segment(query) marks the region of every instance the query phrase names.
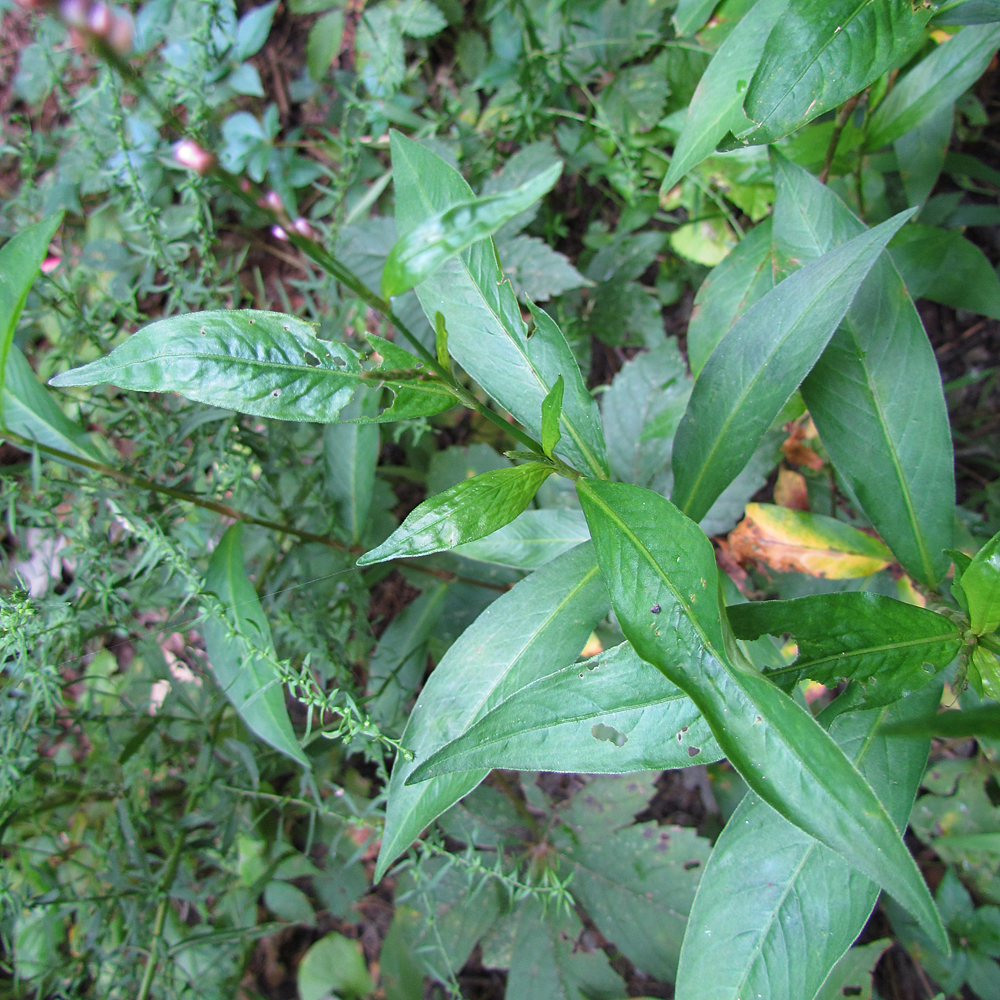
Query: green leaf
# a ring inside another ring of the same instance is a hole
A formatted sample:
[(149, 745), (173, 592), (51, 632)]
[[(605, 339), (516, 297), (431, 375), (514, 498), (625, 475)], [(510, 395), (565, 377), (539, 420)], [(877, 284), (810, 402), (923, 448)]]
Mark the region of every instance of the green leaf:
[(315, 82), (322, 81), (339, 51), (344, 31), (344, 16), (342, 10), (332, 10), (316, 20), (309, 33), (306, 50), (306, 61), (309, 74)]
[(930, 8), (915, 7), (911, 0), (792, 0), (766, 41), (761, 61), (750, 83), (744, 106), (752, 127), (736, 134), (742, 141), (752, 144), (771, 142), (837, 106), (878, 79), (883, 73), (905, 61), (920, 42), (923, 28), (931, 13)]
[(242, 62), (258, 52), (264, 45), (270, 32), (275, 11), (278, 5), (277, 0), (271, 0), (271, 2), (250, 10), (241, 17), (237, 25), (236, 40), (236, 55), (238, 60)]
[(699, 520), (745, 465), (775, 417), (819, 357), (849, 307), (861, 283), (890, 238), (914, 211), (908, 210), (809, 263), (757, 301), (725, 335), (701, 371), (676, 436), (673, 457), (675, 503), (688, 516)]
[(993, 739), (1000, 739), (1000, 706), (990, 704), (971, 708), (960, 711), (931, 712), (923, 716), (909, 720), (891, 723), (887, 722), (882, 731), (888, 735), (918, 735), (953, 737), (984, 736)]
[(952, 134), (954, 117), (954, 104), (948, 103), (943, 105), (915, 127), (894, 141), (894, 149), (908, 204), (912, 206), (919, 206), (925, 203), (935, 185), (944, 165)]
[(882, 955), (893, 943), (890, 938), (883, 938), (864, 945), (853, 946), (835, 966), (817, 994), (814, 1000), (841, 1000), (846, 996), (856, 997), (860, 1000), (872, 1000), (872, 978), (875, 967)]
[(451, 551), (456, 554), (468, 559), (499, 564), (522, 570), (534, 570), (570, 549), (589, 540), (590, 536), (585, 519), (579, 510), (550, 508), (538, 510), (527, 509), (506, 526), (479, 540), (461, 545)]
[(301, 1000), (326, 1000), (332, 995), (349, 1000), (366, 996), (373, 990), (374, 984), (366, 966), (360, 943), (333, 932), (315, 942), (304, 955), (298, 967), (297, 978), (298, 995)]
[(765, 633), (778, 637), (790, 632), (797, 639), (799, 654), (794, 666), (782, 671), (782, 687), (805, 677), (834, 687), (840, 679), (860, 681), (869, 707), (891, 703), (924, 686), (934, 673), (944, 668), (957, 656), (963, 642), (960, 628), (942, 615), (873, 593), (850, 592), (809, 596), (789, 601), (764, 601), (737, 605), (728, 609), (728, 618), (737, 638), (754, 639)]
[[(198, 401), (264, 417), (288, 420), (334, 422), (357, 385), (378, 385), (378, 376), (364, 371), (355, 352), (343, 344), (317, 338), (312, 326), (293, 316), (270, 312), (244, 310), (191, 313), (163, 319), (143, 328), (104, 358), (52, 378), (51, 384), (59, 386), (85, 386), (112, 383), (124, 389), (157, 392), (176, 392)], [(386, 384), (437, 397), (442, 394), (442, 384), (422, 379), (386, 379)]]
[(749, 83), (760, 61), (768, 35), (788, 5), (789, 0), (757, 0), (719, 47), (701, 78), (688, 108), (683, 128), (675, 146), (667, 173), (661, 185), (661, 195), (666, 194), (695, 166), (713, 153), (721, 140), (731, 131), (735, 134), (752, 126), (743, 110), (743, 103)]
[[(380, 447), (380, 433), (376, 424), (344, 423), (329, 424), (324, 431), (324, 453), (327, 470), (325, 480), (326, 490), (338, 505), (341, 522), (354, 544), (359, 543), (368, 519)], [(377, 396), (373, 393), (362, 393), (345, 406), (340, 413), (341, 420), (374, 416), (377, 412)]]
[(930, 226), (912, 224), (903, 228), (889, 245), (889, 252), (913, 299), (924, 298), (993, 318), (1000, 318), (1000, 279), (982, 250), (956, 230), (945, 230)]
[(904, 76), (897, 80), (891, 92), (874, 112), (867, 127), (866, 148), (873, 150), (893, 142), (943, 107), (951, 104), (965, 92), (985, 71), (1000, 44), (1000, 28), (995, 25), (965, 27), (939, 46)]
[(88, 433), (67, 417), (52, 397), (39, 382), (21, 351), (12, 343), (7, 356), (6, 378), (3, 384), (3, 417), (5, 425), (11, 431), (40, 444), (103, 463), (106, 458)]
[(979, 550), (961, 576), (961, 585), (968, 601), (971, 629), (977, 636), (996, 631), (1000, 623), (1000, 533), (997, 533)]
[[(572, 465), (600, 477), (607, 476), (607, 461), (596, 401), (586, 388), (571, 349), (557, 325), (540, 309), (532, 307), (536, 328), (529, 339), (511, 284), (503, 280), (492, 241), (487, 239), (473, 245), (448, 262), (432, 280), (417, 286), (417, 294), (428, 318), (441, 311), (447, 325), (451, 356), (537, 439), (540, 433), (541, 403), (560, 374), (565, 382), (559, 455)], [(396, 220), (400, 234), (404, 236), (428, 218), (472, 197), (472, 190), (456, 170), (426, 148), (394, 131), (391, 135), (393, 171), (396, 195)]]
[(528, 506), (541, 484), (555, 469), (538, 463), (530, 462), (523, 465), (488, 472), (459, 484), (425, 501), (415, 508), (384, 543), (360, 556), (357, 565), (364, 566), (392, 559), (425, 555), (453, 548), (457, 545), (484, 537), (515, 519)]
[(540, 238), (521, 234), (505, 239), (497, 238), (497, 253), (503, 272), (510, 282), (519, 301), (541, 302), (559, 295), (568, 290), (591, 284), (577, 270), (565, 255), (556, 251)]
[(898, 898), (945, 948), (946, 937), (923, 878), (886, 811), (862, 777), (810, 714), (768, 681), (744, 659), (722, 619), (714, 551), (706, 536), (671, 503), (650, 491), (627, 485), (580, 479), (577, 488), (619, 624), (638, 654), (689, 695), (709, 724), (721, 750), (753, 790), (792, 823), (828, 845)]
[[(7, 369), (7, 358), (11, 348), (14, 334), (29, 292), (47, 252), (48, 247), (63, 219), (64, 213), (60, 212), (24, 229), (6, 242), (0, 250), (0, 392), (3, 388), (4, 375)], [(3, 404), (0, 400), (0, 416), (3, 415)]]
[(255, 590), (245, 574), (241, 542), (242, 524), (236, 523), (227, 529), (213, 552), (206, 575), (205, 589), (217, 596), (223, 607), (224, 615), (210, 607), (202, 628), (210, 666), (219, 685), (246, 724), (259, 738), (306, 768), (311, 764), (296, 740), (288, 715), (282, 683), (272, 663), (275, 653), (269, 627)]
[(447, 776), (408, 787), (405, 782), (416, 766), (442, 746), (456, 738), (503, 699), (506, 693), (551, 670), (552, 663), (565, 663), (579, 654), (592, 630), (608, 611), (607, 594), (590, 543), (569, 551), (527, 577), (491, 604), (449, 649), (427, 681), (408, 720), (402, 744), (416, 756), (411, 762), (398, 755), (390, 779), (386, 823), (374, 881), (379, 881), (395, 858), (408, 848), (426, 826), (481, 782), (487, 771)]
[(633, 817), (644, 809), (655, 793), (656, 772), (636, 776), (602, 777), (590, 781), (576, 794), (563, 814), (564, 825), (553, 832), (553, 845), (558, 852), (560, 876), (567, 870), (572, 874), (571, 891), (601, 931), (640, 970), (661, 979), (673, 980), (689, 911), (700, 876), (710, 855), (710, 843), (689, 828), (633, 822)]
[(512, 690), (504, 700), (459, 737), (419, 764), (407, 780), (411, 785), (449, 772), (498, 768), (574, 773), (622, 773), (653, 768), (663, 770), (713, 762), (723, 757), (710, 730), (691, 700), (652, 666), (639, 658), (627, 642), (582, 662), (574, 662)]
[(316, 927), (316, 914), (305, 893), (296, 886), (284, 881), (272, 880), (265, 885), (264, 898), (265, 905), (280, 919), (294, 923)]
[(606, 956), (600, 948), (589, 949), (578, 943), (583, 935), (583, 928), (576, 914), (553, 908), (546, 913), (538, 900), (530, 898), (520, 904), (514, 917), (516, 928), (510, 969), (508, 973), (505, 995), (513, 1000), (619, 1000), (625, 989), (624, 983), (610, 967)]
[[(879, 886), (848, 865), (844, 858), (787, 821), (751, 791), (741, 802), (719, 837), (699, 885), (682, 950), (675, 992), (689, 1000), (732, 1000), (760, 996), (770, 1000), (798, 1000), (815, 997), (828, 974), (862, 930), (878, 898)], [(924, 770), (928, 749), (927, 739), (888, 739), (878, 733), (880, 723), (921, 714), (940, 697), (940, 685), (934, 685), (893, 707), (854, 712), (852, 691), (848, 690), (818, 718), (884, 803), (898, 830), (904, 829)]]
[(382, 274), (382, 295), (387, 298), (407, 291), (422, 282), (449, 260), (478, 242), (490, 237), (507, 222), (531, 206), (552, 188), (562, 172), (562, 164), (559, 160), (544, 171), (512, 190), (460, 202), (425, 219), (399, 239), (390, 252)]
[(437, 625), (443, 611), (449, 588), (447, 583), (439, 583), (402, 609), (393, 619), (380, 638), (369, 664), (366, 709), (382, 728), (397, 733), (403, 729), (406, 704), (420, 686), (427, 664), (427, 641)]
[(602, 397), (602, 413), (610, 463), (615, 475), (621, 480), (643, 486), (654, 486), (664, 493), (669, 487), (673, 435), (690, 397), (691, 383), (675, 339), (671, 338), (652, 350), (642, 353), (624, 364)]
[(562, 410), (564, 387), (563, 377), (560, 375), (550, 391), (542, 401), (541, 442), (544, 453), (551, 458), (553, 451), (561, 436), (561, 432), (559, 424)]
[(936, 25), (958, 25), (987, 23), (1000, 21), (1000, 0), (965, 0), (959, 3), (947, 3), (940, 5), (946, 9), (935, 16), (932, 22)]
[(692, 373), (696, 378), (717, 345), (745, 311), (773, 288), (775, 283), (771, 256), (772, 220), (768, 218), (748, 233), (728, 256), (709, 273), (696, 294), (687, 332), (687, 347)]
[[(951, 544), (954, 514), (954, 476), (950, 429), (938, 365), (917, 311), (889, 257), (883, 253), (863, 281), (840, 326), (802, 386), (803, 397), (836, 468), (870, 520), (908, 572), (921, 581), (934, 586), (948, 568), (942, 550)], [(772, 161), (778, 189), (774, 217), (774, 250), (778, 265), (787, 268), (820, 256), (864, 231), (863, 224), (833, 192), (806, 171), (776, 153)], [(913, 391), (898, 393), (901, 380)]]
[(680, 0), (675, 11), (673, 18), (677, 34), (682, 37), (695, 34), (707, 22), (719, 0)]

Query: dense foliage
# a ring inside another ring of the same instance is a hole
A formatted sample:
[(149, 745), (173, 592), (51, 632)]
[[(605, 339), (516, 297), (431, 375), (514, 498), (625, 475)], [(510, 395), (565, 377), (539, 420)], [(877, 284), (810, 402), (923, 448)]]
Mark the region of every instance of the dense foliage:
[(9, 63), (0, 158), (0, 466), (6, 558), (0, 590), (0, 995), (51, 997), (451, 997), (820, 1000), (842, 996), (1000, 996), (1000, 281), (994, 268), (1000, 175), (995, 163), (1000, 5), (994, 0), (578, 0), (461, 5), (457, 0), (293, 0), (237, 9), (232, 0), (149, 0), (132, 11), (69, 0), (4, 8)]

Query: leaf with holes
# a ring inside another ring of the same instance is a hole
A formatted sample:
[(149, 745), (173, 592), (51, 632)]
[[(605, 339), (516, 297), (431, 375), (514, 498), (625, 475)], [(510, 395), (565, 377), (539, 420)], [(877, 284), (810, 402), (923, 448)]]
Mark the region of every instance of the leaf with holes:
[(714, 550), (707, 537), (670, 502), (646, 489), (582, 479), (576, 485), (620, 627), (638, 654), (689, 695), (709, 724), (720, 748), (751, 788), (792, 823), (837, 851), (850, 863), (899, 898), (943, 948), (947, 940), (926, 884), (883, 805), (849, 760), (807, 712), (757, 672), (742, 656), (722, 615)]

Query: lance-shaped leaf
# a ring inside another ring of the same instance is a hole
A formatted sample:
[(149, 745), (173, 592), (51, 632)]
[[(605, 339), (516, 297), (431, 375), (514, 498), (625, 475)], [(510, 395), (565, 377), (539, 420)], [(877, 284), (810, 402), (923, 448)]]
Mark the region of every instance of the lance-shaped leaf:
[(772, 223), (770, 216), (745, 236), (728, 256), (709, 273), (696, 294), (687, 333), (687, 348), (692, 374), (697, 377), (714, 349), (744, 312), (773, 288), (775, 283), (771, 256)]
[(916, 8), (910, 0), (791, 0), (767, 39), (761, 60), (749, 86), (743, 109), (754, 126), (738, 134), (747, 143), (768, 143), (830, 110), (868, 86), (889, 69), (905, 60), (920, 41), (922, 30), (931, 13), (929, 8)]
[(961, 575), (961, 586), (967, 600), (972, 631), (978, 636), (995, 631), (1000, 623), (1000, 533), (994, 536), (978, 551)]
[(952, 3), (942, 5), (945, 9), (934, 18), (933, 23), (937, 25), (959, 25), (988, 23), (1000, 21), (1000, 0), (964, 0), (964, 2)]
[(542, 402), (541, 442), (544, 453), (550, 457), (561, 436), (559, 422), (561, 414), (564, 391), (564, 382), (561, 374), (557, 379), (552, 389)]
[(3, 387), (3, 420), (8, 429), (39, 444), (103, 463), (105, 458), (88, 433), (66, 416), (52, 397), (39, 382), (23, 354), (16, 345), (11, 344), (6, 363), (6, 377)]
[(948, 940), (924, 880), (892, 821), (868, 784), (813, 717), (752, 667), (740, 653), (722, 615), (714, 550), (706, 536), (669, 501), (650, 491), (625, 484), (580, 480), (576, 485), (617, 618), (627, 639), (641, 657), (656, 666), (694, 701), (711, 728), (719, 747), (754, 792), (791, 822), (842, 855), (853, 866), (883, 886), (907, 907), (943, 948)]
[[(689, 918), (675, 990), (687, 1000), (735, 1000), (759, 996), (768, 1000), (813, 1000), (833, 967), (861, 932), (878, 898), (879, 886), (852, 867), (839, 855), (784, 819), (754, 793), (749, 793), (735, 811), (717, 841), (701, 880)], [(928, 739), (888, 739), (877, 732), (882, 722), (919, 716), (939, 698), (940, 685), (936, 684), (892, 707), (855, 712), (850, 689), (818, 718), (878, 795), (898, 829), (904, 829), (925, 769)]]
[(507, 698), (459, 737), (419, 764), (407, 781), (412, 784), (453, 771), (500, 768), (561, 772), (616, 773), (653, 769), (671, 769), (716, 761), (723, 756), (695, 704), (675, 685), (637, 655), (627, 642), (580, 663), (571, 663), (512, 692)]
[(700, 520), (745, 465), (776, 415), (815, 363), (846, 312), (860, 284), (891, 237), (914, 211), (910, 210), (836, 248), (787, 278), (747, 310), (720, 342), (701, 371), (677, 433), (673, 451), (674, 501), (691, 519)]
[(901, 230), (889, 245), (888, 251), (913, 298), (924, 298), (1000, 320), (1000, 279), (982, 250), (956, 230), (945, 230), (913, 223)]
[(882, 542), (834, 518), (803, 512), (777, 505), (752, 503), (747, 505), (744, 519), (730, 535), (729, 540), (734, 556), (738, 559), (752, 559), (766, 564), (779, 572), (797, 572), (828, 579), (848, 579), (866, 577), (884, 568), (892, 562), (892, 554)]
[(940, 736), (952, 738), (983, 736), (993, 739), (1000, 739), (1000, 705), (982, 705), (960, 711), (928, 712), (921, 716), (905, 720), (887, 720), (881, 730), (887, 735)]
[[(802, 386), (802, 394), (834, 464), (866, 514), (905, 568), (918, 579), (933, 586), (948, 568), (942, 550), (951, 544), (954, 516), (954, 474), (950, 429), (939, 369), (918, 314), (888, 254), (884, 252), (862, 283), (841, 325)], [(800, 167), (777, 154), (772, 159), (778, 191), (774, 216), (774, 250), (777, 264), (787, 271), (864, 232), (864, 225), (830, 189)], [(908, 385), (909, 392), (899, 393), (899, 384)]]
[[(541, 425), (541, 403), (562, 374), (565, 386), (560, 426), (562, 434), (556, 453), (577, 468), (602, 478), (607, 475), (607, 460), (596, 400), (587, 390), (572, 351), (558, 326), (540, 308), (532, 307), (536, 327), (529, 338), (517, 300), (509, 282), (504, 280), (491, 238), (476, 243), (445, 264), (435, 276), (415, 289), (425, 312), (432, 322), (439, 311), (445, 319), (450, 354), (485, 390), (538, 438)], [(474, 196), (459, 172), (420, 144), (392, 131), (391, 140), (397, 227), (404, 236), (428, 218)]]
[(526, 510), (506, 526), (479, 540), (456, 547), (453, 552), (468, 559), (499, 564), (522, 570), (534, 570), (572, 548), (589, 540), (590, 534), (582, 512), (570, 509), (549, 508), (538, 510)]
[(924, 686), (934, 673), (946, 667), (959, 653), (963, 638), (957, 625), (942, 615), (874, 593), (853, 592), (809, 596), (789, 601), (763, 601), (737, 605), (728, 609), (729, 620), (737, 637), (752, 640), (766, 633), (778, 637), (790, 632), (797, 641), (799, 654), (795, 664), (780, 671), (780, 685), (785, 688), (806, 677), (833, 687), (841, 680), (858, 680), (865, 693), (865, 703), (872, 707), (891, 703)]
[(1000, 27), (994, 24), (965, 27), (937, 48), (897, 82), (891, 92), (875, 111), (868, 126), (866, 142), (867, 149), (877, 149), (894, 141), (915, 127), (941, 107), (949, 105), (964, 93), (985, 71), (1000, 44)]
[(719, 0), (680, 0), (673, 18), (678, 36), (692, 35), (705, 25)]
[(531, 206), (554, 186), (562, 171), (562, 162), (558, 161), (514, 189), (461, 202), (426, 219), (399, 239), (390, 252), (382, 273), (382, 293), (384, 297), (399, 295), (416, 286), (447, 261), (477, 242), (490, 237), (507, 222)]
[(140, 391), (175, 392), (194, 400), (255, 415), (287, 420), (333, 422), (358, 385), (405, 385), (407, 389), (440, 397), (442, 384), (406, 375), (394, 380), (389, 373), (374, 373), (363, 370), (357, 354), (344, 344), (319, 339), (310, 325), (290, 315), (252, 310), (226, 311), (191, 313), (160, 320), (142, 329), (104, 358), (54, 377), (50, 383), (59, 386), (84, 386), (107, 384)]
[(205, 589), (218, 598), (221, 608), (211, 604), (202, 627), (209, 663), (217, 682), (245, 723), (260, 739), (306, 768), (311, 767), (293, 732), (286, 707), (282, 682), (272, 663), (275, 653), (270, 630), (255, 590), (246, 576), (241, 541), (242, 525), (237, 523), (227, 529), (212, 554), (205, 580)]
[(564, 663), (579, 654), (592, 630), (608, 611), (608, 596), (590, 543), (562, 555), (523, 580), (491, 604), (453, 644), (432, 673), (414, 706), (402, 738), (403, 745), (415, 755), (412, 761), (397, 755), (389, 785), (386, 823), (374, 880), (379, 881), (395, 858), (407, 849), (429, 823), (476, 787), (489, 771), (483, 770), (435, 778), (416, 786), (406, 786), (406, 780), (418, 764), (461, 734), (513, 690), (551, 670), (552, 662)]
[(925, 119), (917, 126), (895, 140), (894, 149), (901, 179), (910, 205), (923, 205), (931, 194), (945, 162), (954, 124), (954, 103), (944, 105)]
[[(7, 357), (12, 345), (13, 337), (30, 289), (39, 271), (47, 252), (49, 244), (62, 221), (64, 213), (60, 212), (22, 230), (6, 242), (0, 250), (0, 391), (2, 391), (7, 367)], [(0, 402), (0, 414), (4, 404)]]
[(464, 481), (418, 505), (384, 543), (361, 556), (357, 565), (365, 566), (391, 559), (425, 555), (453, 548), (457, 545), (483, 538), (512, 521), (526, 508), (543, 482), (554, 470), (549, 466), (531, 462), (523, 465), (494, 470)]
[(728, 132), (738, 133), (752, 126), (742, 108), (747, 89), (763, 53), (766, 39), (790, 0), (758, 0), (725, 39), (702, 75), (688, 108), (683, 128), (675, 146), (667, 173), (661, 186), (661, 192), (666, 193), (695, 166), (714, 152), (718, 144)]

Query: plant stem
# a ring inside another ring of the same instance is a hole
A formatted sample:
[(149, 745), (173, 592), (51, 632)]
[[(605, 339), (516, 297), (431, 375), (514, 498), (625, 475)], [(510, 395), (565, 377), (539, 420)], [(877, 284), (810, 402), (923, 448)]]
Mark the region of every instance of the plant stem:
[(855, 109), (861, 97), (861, 92), (846, 101), (839, 110), (836, 117), (829, 145), (827, 149), (822, 169), (818, 177), (821, 183), (826, 185), (842, 132)]
[[(281, 227), (290, 242), (369, 306), (384, 316), (410, 343), (427, 366), (452, 388), (463, 405), (476, 411), (535, 452), (542, 454), (541, 445), (524, 431), (512, 424), (479, 400), (456, 379), (420, 341), (395, 314), (390, 303), (371, 291), (356, 275), (333, 256), (320, 243), (301, 234), (291, 226), (289, 221), (266, 205), (258, 188), (245, 179), (241, 180), (217, 164), (210, 173), (225, 189), (252, 209), (264, 212), (271, 222)], [(165, 126), (179, 136), (187, 130), (176, 115), (161, 107), (138, 72), (107, 45), (101, 41), (96, 47), (98, 54), (149, 101), (163, 117)]]
[[(290, 534), (304, 541), (318, 543), (339, 551), (360, 554), (363, 550), (358, 546), (351, 547), (331, 536), (314, 534), (294, 527), (254, 516), (213, 500), (160, 484), (152, 480), (102, 464), (87, 458), (34, 442), (12, 431), (0, 427), (0, 439), (5, 438), (15, 444), (29, 449), (34, 448), (60, 461), (85, 467), (114, 479), (122, 484), (135, 486), (165, 495), (217, 513), (224, 517), (252, 524), (283, 534)], [(392, 560), (395, 564), (408, 566), (417, 571), (450, 582), (460, 582), (504, 592), (509, 589), (509, 585), (493, 583), (459, 575), (446, 570), (429, 567), (410, 560)]]

